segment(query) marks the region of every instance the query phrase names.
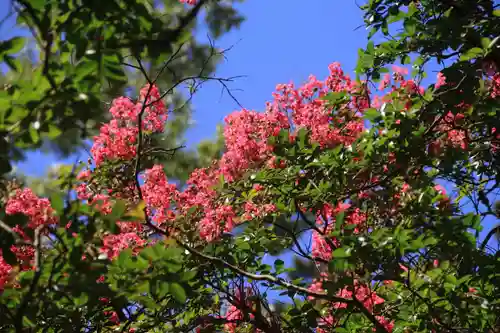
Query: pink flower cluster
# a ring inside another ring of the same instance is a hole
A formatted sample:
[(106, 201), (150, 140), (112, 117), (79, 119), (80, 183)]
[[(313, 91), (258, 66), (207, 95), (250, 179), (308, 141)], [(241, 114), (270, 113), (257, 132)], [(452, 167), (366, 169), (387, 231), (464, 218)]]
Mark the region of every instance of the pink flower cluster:
[[(7, 215), (22, 214), (28, 218), (28, 222), (25, 228), (36, 229), (40, 227), (54, 225), (58, 220), (52, 207), (49, 200), (45, 198), (40, 198), (33, 193), (30, 188), (18, 189), (11, 198), (7, 202), (5, 210)], [(33, 246), (29, 244), (32, 240), (25, 232), (21, 226), (17, 225), (11, 229), (22, 239), (28, 244), (12, 245), (10, 250), (15, 256), (19, 265), (21, 270), (28, 270), (32, 268), (32, 264), (35, 252)], [(10, 281), (13, 268), (4, 259), (0, 251), (0, 291), (4, 290), (4, 285)]]
[[(391, 75), (386, 73), (378, 88), (382, 91), (389, 87), (391, 88), (389, 93), (381, 97), (377, 95), (373, 96), (372, 107), (378, 108), (383, 104), (392, 102), (395, 96), (397, 100), (405, 102), (405, 110), (410, 110), (412, 105), (411, 98), (417, 94), (423, 95), (425, 90), (423, 87), (417, 85), (414, 80), (410, 79), (406, 80), (404, 76), (408, 75), (408, 70), (403, 67), (393, 66), (393, 70), (392, 81), (391, 79)], [(445, 80), (444, 76), (438, 76), (438, 84), (444, 84)], [(391, 86), (391, 80), (393, 83)]]
[(103, 238), (103, 246), (101, 247), (100, 252), (106, 254), (109, 259), (112, 259), (118, 256), (122, 250), (129, 248), (133, 249), (134, 253), (137, 253), (147, 242), (139, 236), (136, 232), (123, 232), (116, 235), (108, 235)]
[(7, 263), (4, 259), (0, 249), (0, 292), (4, 290), (4, 288), (5, 284), (9, 283), (11, 277), (12, 271), (12, 266)]
[(177, 195), (177, 190), (175, 184), (169, 184), (167, 178), (161, 165), (155, 165), (153, 168), (146, 170), (144, 178), (146, 183), (142, 187), (143, 196), (148, 208), (149, 212), (153, 216), (153, 220), (159, 225), (173, 220), (175, 216), (171, 206), (172, 202)]
[(313, 230), (312, 241), (312, 256), (315, 258), (319, 258), (325, 260), (330, 260), (332, 257), (332, 249), (331, 244), (338, 246), (340, 245), (336, 238), (325, 236), (332, 232), (335, 226), (336, 221), (335, 219), (338, 214), (343, 213), (345, 214), (344, 223), (349, 224), (356, 225), (354, 232), (359, 232), (363, 227), (363, 225), (366, 220), (366, 213), (361, 212), (359, 208), (355, 208), (350, 210), (351, 204), (339, 203), (337, 207), (333, 207), (329, 204), (325, 204), (322, 210), (317, 212), (316, 217), (316, 222), (317, 230)]
[(435, 89), (439, 89), (441, 87), (446, 85), (446, 78), (440, 71), (437, 75), (437, 80), (435, 84)]
[(492, 78), (491, 96), (492, 98), (496, 98), (500, 96), (500, 73), (495, 73)]
[(274, 100), (267, 104), (266, 111), (262, 113), (245, 110), (226, 116), (224, 134), (226, 150), (222, 157), (212, 167), (194, 171), (188, 182), (189, 187), (179, 195), (181, 206), (188, 207), (199, 206), (203, 212), (199, 224), (201, 236), (208, 241), (218, 237), (222, 231), (230, 231), (235, 224), (236, 216), (242, 213), (238, 221), (243, 221), (273, 213), (276, 208), (269, 202), (248, 202), (238, 209), (228, 207), (226, 203), (218, 201), (214, 187), (223, 175), (225, 182), (233, 182), (240, 179), (246, 172), (262, 167), (285, 167), (285, 160), (278, 163), (272, 153), (274, 148), (269, 143), (270, 138), (279, 134), (281, 130), (289, 130), (291, 141), (300, 127), (312, 131), (311, 139), (325, 147), (329, 147), (341, 144), (351, 144), (364, 130), (362, 118), (358, 116), (368, 106), (366, 97), (349, 97), (343, 108), (351, 115), (347, 118), (332, 111), (322, 97), (329, 92), (344, 92), (348, 96), (358, 94), (360, 89), (341, 69), (337, 62), (329, 66), (330, 74), (324, 81), (319, 81), (313, 76), (302, 86), (296, 89), (293, 84), (278, 85), (273, 95)]
[[(249, 301), (249, 297), (253, 296), (253, 292), (251, 288), (247, 288), (242, 292), (238, 287), (235, 291), (235, 295), (223, 318), (227, 320), (230, 323), (225, 324), (224, 328), (226, 332), (234, 333), (237, 332), (238, 325), (238, 321), (242, 320), (244, 319), (244, 315), (241, 309), (246, 307), (248, 312), (251, 312), (252, 306), (251, 301)], [(254, 315), (250, 313), (249, 317), (253, 319)], [(256, 331), (259, 332), (259, 330)]]
[(463, 150), (467, 149), (468, 143), (467, 132), (460, 127), (461, 123), (465, 117), (463, 114), (459, 113), (455, 114), (455, 115), (450, 112), (448, 112), (436, 127), (436, 131), (442, 134), (442, 137), (431, 143), (429, 147), (429, 151), (431, 154), (436, 156), (440, 154), (445, 146)]
[[(91, 150), (96, 169), (107, 161), (128, 161), (134, 158), (137, 153), (139, 125), (144, 135), (148, 135), (163, 132), (165, 123), (168, 115), (168, 111), (156, 86), (147, 85), (140, 90), (139, 99), (135, 102), (126, 97), (119, 97), (114, 100), (109, 111), (113, 117), (109, 123), (103, 125), (100, 130), (100, 134), (94, 138), (94, 144)], [(124, 180), (122, 186), (119, 190), (112, 193), (111, 189), (105, 189), (101, 188), (94, 192), (86, 182), (91, 181), (94, 171), (88, 169), (81, 172), (77, 178), (83, 182), (77, 186), (76, 190), (79, 199), (86, 200), (104, 215), (111, 213), (115, 199), (125, 199), (128, 205), (133, 205), (136, 200), (135, 196), (137, 192), (134, 181)], [(150, 205), (150, 212), (154, 211), (154, 218), (159, 224), (165, 221), (169, 216), (166, 208), (171, 197), (167, 192), (174, 192), (174, 185), (169, 185), (159, 165), (145, 173), (146, 184), (143, 188), (146, 202)], [(120, 231), (119, 235), (107, 235), (103, 237), (103, 245), (100, 251), (104, 253), (110, 258), (115, 258), (124, 248), (132, 248), (135, 252), (147, 243), (138, 233), (143, 229), (133, 223), (119, 222)]]
[(138, 129), (138, 119), (140, 114), (142, 117), (141, 127), (145, 132), (162, 132), (164, 128), (164, 123), (167, 118), (167, 111), (157, 87), (149, 85), (141, 89), (139, 99), (136, 103), (125, 97), (120, 97), (114, 100), (110, 109), (113, 119), (108, 123), (103, 125), (100, 130), (100, 134), (94, 138), (94, 142), (91, 152), (97, 167), (106, 160), (129, 160), (135, 157), (136, 153)]
[(273, 147), (268, 145), (267, 141), (274, 133), (278, 132), (282, 129), (289, 129), (288, 119), (284, 113), (274, 112), (259, 113), (254, 111), (242, 110), (242, 111), (233, 113), (225, 118), (224, 138), (227, 150), (221, 159), (219, 166), (222, 173), (228, 181), (232, 181), (241, 176), (243, 172), (251, 167), (261, 166), (263, 161), (268, 160), (271, 156)]
[(9, 199), (5, 208), (6, 214), (11, 215), (20, 213), (25, 215), (28, 217), (29, 221), (27, 226), (32, 229), (36, 229), (38, 226), (45, 225), (51, 225), (57, 223), (57, 217), (55, 216), (49, 200), (45, 198), (39, 198), (29, 188), (25, 188), (16, 191), (13, 197)]
[[(376, 306), (384, 303), (385, 301), (382, 297), (378, 296), (377, 293), (368, 286), (357, 281), (354, 281), (354, 286), (347, 286), (337, 292), (335, 296), (345, 299), (346, 301), (355, 300), (361, 303), (363, 307), (371, 313), (376, 315)], [(309, 289), (314, 292), (324, 292), (322, 285), (324, 280), (328, 279), (328, 275), (324, 273), (321, 279), (315, 280)], [(375, 317), (378, 321), (388, 332), (392, 332), (394, 326), (394, 322), (389, 320), (383, 316), (376, 316)], [(328, 332), (325, 327), (335, 325), (337, 321), (332, 313), (327, 315), (328, 319), (320, 323), (322, 327), (322, 332)], [(341, 302), (333, 302), (328, 305), (332, 312), (337, 309), (342, 309), (347, 308), (347, 303)]]
[(331, 92), (344, 92), (352, 95), (345, 107), (346, 110), (350, 110), (353, 114), (364, 111), (368, 106), (366, 97), (358, 97), (359, 88), (356, 82), (351, 81), (348, 75), (344, 74), (338, 63), (333, 63), (329, 66), (330, 74), (325, 81), (319, 81), (316, 77), (311, 75), (308, 82), (296, 90), (293, 84), (281, 84), (276, 87), (277, 92), (273, 94), (274, 100), (273, 104), (268, 104), (268, 108), (274, 112), (285, 115), (290, 111), (293, 122), (290, 127), (298, 129), (305, 128), (311, 131), (311, 139), (316, 142), (325, 147), (341, 144), (349, 145), (356, 139), (363, 130), (363, 122), (358, 118), (354, 117), (354, 120), (346, 120), (337, 114), (333, 114), (332, 110), (328, 108), (326, 101), (320, 98)]
[(198, 0), (179, 0), (181, 4), (182, 3), (185, 3), (192, 6), (195, 5), (196, 5), (197, 1)]
[[(351, 143), (364, 131), (363, 122), (359, 115), (368, 105), (368, 99), (360, 94), (361, 87), (344, 74), (337, 62), (329, 66), (330, 74), (324, 81), (319, 81), (313, 76), (302, 86), (296, 89), (292, 85), (278, 85), (273, 102), (268, 103), (265, 113), (244, 110), (232, 114), (225, 119), (226, 125), (224, 132), (226, 150), (222, 157), (212, 167), (194, 171), (188, 181), (188, 188), (178, 193), (174, 186), (169, 184), (160, 165), (146, 171), (142, 190), (148, 209), (156, 223), (161, 224), (174, 219), (179, 215), (184, 215), (192, 206), (199, 207), (199, 219), (198, 226), (201, 237), (209, 241), (218, 237), (224, 231), (229, 232), (239, 222), (271, 214), (276, 210), (272, 202), (265, 202), (264, 196), (259, 196), (238, 207), (220, 201), (214, 188), (222, 176), (226, 182), (238, 181), (246, 172), (262, 167), (285, 167), (285, 161), (277, 162), (272, 153), (274, 148), (268, 144), (270, 138), (277, 135), (281, 130), (289, 130), (291, 140), (300, 127), (311, 131), (313, 140), (325, 147)], [(113, 118), (110, 122), (102, 127), (100, 135), (96, 137), (92, 152), (97, 168), (106, 160), (131, 160), (136, 154), (138, 126), (137, 119), (141, 113), (143, 119), (142, 127), (145, 132), (161, 132), (166, 118), (166, 110), (156, 87), (146, 87), (141, 90), (140, 100), (136, 103), (125, 97), (115, 99), (110, 110)], [(343, 92), (349, 97), (343, 108), (351, 115), (346, 118), (332, 111), (322, 97), (330, 91)], [(111, 210), (110, 197), (108, 193), (91, 194), (85, 184), (81, 184), (77, 190), (81, 199), (88, 199), (93, 203), (97, 202), (105, 214)], [(80, 178), (88, 180), (91, 176), (87, 170)], [(116, 244), (114, 239), (108, 244)]]

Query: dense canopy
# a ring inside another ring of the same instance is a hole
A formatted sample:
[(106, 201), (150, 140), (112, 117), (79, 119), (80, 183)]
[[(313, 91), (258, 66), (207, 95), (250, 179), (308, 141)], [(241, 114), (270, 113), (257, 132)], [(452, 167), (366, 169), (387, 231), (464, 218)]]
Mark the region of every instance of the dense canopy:
[[(225, 87), (227, 80), (204, 72), (161, 80), (161, 74), (175, 64), (178, 40), (169, 40), (172, 47), (155, 54), (150, 48), (162, 39), (151, 22), (137, 31), (155, 39), (126, 39), (110, 32), (108, 37), (114, 51), (124, 47), (138, 51), (129, 58), (128, 66), (137, 69), (144, 84), (134, 93), (115, 94), (97, 134), (92, 137), (89, 162), (76, 165), (58, 175), (55, 191), (46, 199), (6, 174), (0, 216), (0, 330), (8, 332), (320, 332), (500, 332), (500, 254), (497, 243), (500, 226), (481, 233), (486, 221), (496, 221), (499, 215), (498, 193), (500, 149), (499, 118), (500, 93), (499, 46), (500, 11), (494, 1), (414, 1), (370, 0), (362, 6), (370, 38), (365, 49), (360, 50), (355, 76), (347, 74), (338, 62), (331, 62), (321, 79), (311, 75), (304, 84), (278, 84), (261, 111), (242, 109), (225, 117), (222, 135), (223, 148), (210, 153), (211, 162), (192, 171), (186, 168), (186, 181), (168, 169), (168, 161), (176, 161), (183, 149), (177, 140), (158, 145), (175, 117), (176, 104), (170, 99), (186, 81), (215, 81)], [(180, 0), (166, 9), (178, 8), (181, 19), (204, 7), (209, 24), (233, 11), (219, 13), (225, 2)], [(28, 105), (13, 107), (25, 86), (4, 89), (13, 105), (1, 114), (6, 120), (15, 108), (25, 110), (19, 121), (31, 116)], [(62, 90), (51, 86), (50, 71), (40, 68), (51, 102)], [(19, 2), (24, 11), (48, 9), (52, 4), (28, 0)], [(79, 114), (53, 113), (53, 118), (75, 123)], [(111, 2), (109, 16), (118, 15), (121, 2)], [(96, 10), (91, 22), (113, 20)], [(5, 139), (8, 144), (21, 151), (33, 147)], [(10, 50), (3, 54), (5, 62), (17, 60)], [(5, 164), (10, 163), (12, 153), (4, 153)], [(124, 19), (122, 23), (135, 23), (136, 16)], [(88, 87), (94, 89), (95, 78), (88, 78)], [(35, 103), (45, 103), (38, 94)], [(147, 2), (137, 1), (138, 10)]]

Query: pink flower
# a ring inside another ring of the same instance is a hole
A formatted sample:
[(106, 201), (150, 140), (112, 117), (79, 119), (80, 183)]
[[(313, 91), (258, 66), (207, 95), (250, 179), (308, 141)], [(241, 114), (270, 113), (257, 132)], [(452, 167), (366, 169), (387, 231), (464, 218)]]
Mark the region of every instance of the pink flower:
[(491, 94), (491, 98), (498, 98), (496, 97), (500, 96), (500, 73), (497, 73), (493, 75), (492, 79)]
[[(223, 318), (230, 322), (224, 325), (225, 331), (232, 333), (236, 333), (238, 325), (237, 321), (244, 319), (243, 313), (240, 308), (246, 307), (251, 309), (251, 302), (248, 298), (253, 295), (252, 289), (248, 288), (242, 292), (239, 288), (234, 291), (236, 291), (235, 295), (231, 304), (222, 318)], [(254, 315), (250, 313), (250, 318), (254, 318)]]
[(104, 313), (107, 317), (108, 315), (108, 320), (114, 324), (119, 324), (119, 317), (116, 311), (105, 311)]
[(408, 70), (407, 68), (394, 65), (393, 64), (392, 68), (395, 73), (399, 74), (405, 76), (403, 75), (408, 75)]
[(27, 245), (19, 245), (21, 246), (12, 245), (10, 249), (11, 251), (16, 257), (23, 270), (27, 270), (31, 269), (32, 266), (35, 253), (35, 249), (31, 246)]
[(379, 86), (379, 90), (383, 90), (387, 88), (389, 86), (391, 77), (389, 73), (386, 73), (384, 76), (383, 80), (380, 82)]
[(89, 169), (85, 170), (84, 170), (79, 173), (77, 177), (78, 180), (85, 180), (89, 179), (89, 178), (91, 175), (91, 170), (87, 170)]
[(38, 198), (29, 188), (25, 188), (16, 191), (14, 196), (8, 200), (5, 210), (7, 215), (11, 215), (20, 213), (25, 215), (29, 218), (28, 228), (35, 229), (39, 226), (57, 224), (57, 217), (53, 214), (55, 213), (50, 204), (49, 200), (45, 198)]
[(145, 171), (145, 181), (142, 190), (143, 196), (148, 208), (153, 214), (153, 220), (160, 225), (175, 218), (175, 216), (170, 209), (171, 204), (177, 194), (176, 185), (168, 183), (168, 180), (161, 165), (156, 165), (152, 168)]
[[(354, 287), (354, 292), (352, 291), (353, 287), (349, 286), (344, 288), (337, 293), (337, 296), (342, 298), (351, 299), (354, 297), (363, 304), (363, 305), (368, 311), (372, 312), (375, 305), (381, 304), (385, 302), (385, 300), (379, 296), (367, 286), (359, 283), (360, 282), (355, 282)], [(333, 304), (334, 309), (347, 308), (347, 303), (338, 302)]]
[(435, 84), (435, 89), (439, 89), (440, 87), (445, 85), (446, 83), (446, 78), (440, 71), (437, 75), (437, 80)]
[(101, 212), (101, 213), (106, 215), (111, 213), (113, 204), (112, 203), (109, 196), (104, 194), (98, 194), (92, 198), (89, 202), (89, 204), (94, 206), (94, 208)]
[(435, 185), (434, 188), (440, 195), (446, 196), (446, 191), (443, 186), (439, 185)]
[(4, 290), (4, 285), (10, 281), (10, 279), (12, 271), (12, 266), (5, 262), (1, 252), (1, 249), (0, 252), (0, 292)]
[(137, 145), (138, 123), (138, 117), (142, 111), (141, 124), (142, 129), (146, 132), (162, 132), (164, 129), (164, 124), (167, 118), (167, 110), (157, 87), (146, 85), (140, 92), (140, 100), (136, 103), (125, 97), (120, 97), (114, 100), (110, 109), (113, 119), (108, 123), (103, 125), (100, 130), (100, 134), (94, 138), (94, 142), (91, 152), (97, 167), (106, 160), (129, 160), (135, 157)]
[[(379, 322), (385, 329), (389, 333), (393, 331), (394, 325), (394, 321), (391, 321), (386, 318), (382, 316), (377, 316), (375, 317)], [(376, 328), (373, 328), (373, 331), (376, 331)]]
[(147, 242), (141, 238), (134, 232), (130, 232), (128, 233), (123, 233), (116, 235), (108, 235), (103, 238), (103, 246), (100, 250), (101, 252), (106, 254), (108, 258), (112, 259), (118, 256), (123, 249), (129, 248), (133, 248), (134, 252), (138, 252)]

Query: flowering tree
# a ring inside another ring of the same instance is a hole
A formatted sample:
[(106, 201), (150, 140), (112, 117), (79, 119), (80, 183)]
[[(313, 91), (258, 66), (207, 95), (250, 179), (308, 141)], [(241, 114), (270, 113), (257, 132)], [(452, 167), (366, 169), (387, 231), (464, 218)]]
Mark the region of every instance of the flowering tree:
[[(178, 147), (157, 149), (154, 137), (161, 134), (170, 110), (162, 98), (182, 82), (164, 89), (145, 73), (146, 84), (136, 99), (117, 97), (110, 107), (111, 120), (102, 126), (91, 150), (93, 158), (59, 194), (49, 199), (39, 198), (28, 189), (7, 188), (2, 224), (2, 256), (0, 262), (0, 326), (4, 331), (32, 329), (38, 331), (209, 332), (497, 332), (500, 326), (499, 253), (478, 238), (483, 217), (496, 216), (495, 206), (488, 203), (497, 190), (499, 137), (497, 131), (500, 82), (494, 63), (483, 64), (494, 52), (495, 39), (478, 52), (460, 51), (457, 57), (427, 85), (421, 83), (422, 70), (410, 77), (405, 67), (396, 66), (373, 87), (384, 66), (409, 53), (370, 43), (360, 57), (359, 73), (365, 73), (364, 79), (353, 79), (333, 62), (324, 81), (312, 76), (299, 88), (291, 84), (278, 85), (263, 113), (245, 109), (227, 116), (224, 129), (225, 151), (210, 167), (194, 170), (184, 188), (169, 182), (162, 167), (151, 159), (153, 153), (174, 154)], [(286, 250), (312, 264), (315, 278), (290, 278), (293, 268), (276, 255)], [(390, 14), (422, 20), (418, 13), (428, 10), (426, 2), (409, 2)], [(366, 11), (383, 12), (390, 1), (372, 1)]]

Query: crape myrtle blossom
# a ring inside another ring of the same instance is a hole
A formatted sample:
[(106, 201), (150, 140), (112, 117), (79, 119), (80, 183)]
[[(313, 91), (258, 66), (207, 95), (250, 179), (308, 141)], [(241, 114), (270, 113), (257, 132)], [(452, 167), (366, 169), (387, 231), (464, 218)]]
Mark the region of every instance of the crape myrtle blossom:
[[(220, 159), (207, 168), (195, 170), (187, 182), (187, 186), (182, 192), (169, 183), (160, 165), (144, 172), (143, 196), (152, 219), (156, 224), (170, 223), (193, 207), (198, 207), (198, 227), (201, 238), (210, 241), (217, 239), (222, 232), (230, 232), (236, 224), (273, 213), (276, 209), (272, 203), (263, 201), (263, 195), (258, 202), (249, 201), (238, 207), (218, 199), (218, 193), (215, 189), (221, 177), (228, 183), (236, 182), (249, 172), (263, 167), (278, 168), (286, 167), (286, 161), (277, 161), (273, 153), (274, 148), (269, 139), (285, 130), (290, 131), (290, 140), (302, 127), (310, 131), (312, 141), (325, 148), (341, 145), (351, 145), (364, 131), (362, 115), (369, 101), (359, 91), (365, 89), (343, 72), (338, 63), (329, 65), (330, 74), (323, 82), (314, 76), (297, 89), (293, 83), (277, 85), (272, 101), (268, 103), (265, 112), (242, 110), (226, 117), (224, 132), (226, 150)], [(137, 104), (126, 98), (116, 98), (110, 110), (113, 118), (97, 138), (92, 152), (97, 167), (105, 160), (132, 159), (136, 156), (137, 117), (143, 111), (142, 127), (148, 133), (161, 132), (167, 113), (165, 106), (160, 99), (157, 87), (150, 88), (148, 100), (144, 102), (149, 86), (141, 89), (141, 96)], [(404, 68), (394, 67), (392, 92), (398, 92), (403, 99), (410, 98), (411, 94), (421, 93), (423, 88), (417, 87), (413, 81), (404, 79), (407, 72)], [(341, 93), (351, 97), (346, 99), (341, 109), (332, 110), (323, 97), (330, 92)], [(358, 225), (355, 229), (357, 233), (366, 218), (357, 206), (347, 210), (346, 221)], [(319, 257), (326, 259), (330, 250), (320, 235), (314, 234), (313, 252)], [(94, 193), (91, 200), (99, 202), (103, 211), (109, 214), (111, 193)], [(442, 125), (439, 130), (448, 131), (450, 144), (463, 146), (460, 135), (449, 130)], [(84, 186), (80, 185), (79, 192), (82, 199), (89, 199)], [(83, 180), (92, 177), (87, 170), (81, 176)], [(440, 75), (437, 79), (441, 85), (446, 79)], [(385, 77), (384, 86), (391, 85), (390, 80)], [(117, 135), (109, 129), (117, 130)]]
[(106, 160), (128, 160), (133, 159), (136, 155), (138, 128), (138, 117), (142, 112), (142, 129), (147, 132), (158, 133), (164, 131), (164, 124), (167, 118), (167, 109), (164, 103), (160, 98), (160, 94), (158, 88), (153, 85), (150, 90), (149, 85), (141, 89), (139, 99), (136, 103), (125, 97), (119, 97), (114, 100), (110, 109), (113, 118), (108, 123), (103, 125), (100, 130), (100, 134), (94, 138), (94, 143), (91, 151), (96, 167)]
[[(340, 146), (349, 147), (354, 162), (363, 162), (363, 154), (353, 150), (354, 143), (366, 133), (363, 116), (368, 108), (377, 107), (397, 99), (405, 105), (398, 112), (403, 114), (412, 110), (412, 98), (424, 92), (414, 81), (405, 79), (406, 69), (395, 67), (393, 76), (385, 76), (379, 88), (391, 90), (388, 94), (376, 98), (369, 98), (370, 92), (364, 83), (351, 80), (342, 70), (337, 62), (329, 65), (329, 74), (324, 81), (312, 76), (301, 86), (295, 87), (293, 83), (279, 85), (263, 113), (244, 109), (225, 117), (224, 137), (226, 148), (220, 159), (213, 162), (211, 166), (195, 170), (188, 179), (186, 188), (181, 190), (169, 182), (161, 165), (156, 165), (141, 171), (140, 178), (143, 182), (136, 189), (135, 170), (120, 178), (121, 189), (97, 187), (93, 180), (116, 177), (116, 173), (105, 174), (107, 168), (121, 163), (125, 166), (134, 165), (138, 154), (139, 129), (146, 137), (162, 132), (169, 113), (157, 87), (146, 86), (141, 90), (138, 102), (121, 96), (115, 99), (110, 108), (112, 119), (102, 127), (95, 139), (91, 152), (95, 168), (82, 171), (78, 176), (80, 182), (76, 189), (80, 200), (86, 200), (104, 215), (110, 214), (117, 200), (123, 200), (129, 210), (144, 201), (150, 223), (163, 230), (174, 227), (184, 219), (190, 222), (202, 241), (211, 242), (218, 240), (223, 232), (231, 232), (239, 223), (263, 220), (266, 216), (281, 213), (266, 185), (251, 183), (253, 194), (239, 201), (224, 196), (217, 188), (247, 180), (247, 176), (262, 169), (284, 173), (293, 167), (293, 161), (278, 159), (275, 154), (276, 144), (274, 138), (284, 132), (293, 143), (301, 130), (305, 129), (310, 135), (310, 141), (318, 146), (321, 151)], [(339, 240), (330, 235), (334, 230), (338, 216), (342, 213), (343, 225), (349, 225), (354, 235), (370, 232), (367, 223), (368, 217), (361, 204), (365, 200), (373, 200), (381, 186), (377, 186), (381, 178), (367, 173), (358, 175), (371, 189), (353, 193), (353, 199), (334, 199), (340, 201), (315, 203), (301, 208), (313, 215), (311, 255), (313, 260), (330, 261), (335, 248), (342, 245)], [(148, 226), (142, 221), (129, 222), (118, 221), (118, 234), (104, 234), (99, 251), (114, 260), (124, 249), (130, 248), (134, 254), (153, 242), (147, 236)], [(7, 203), (6, 214), (25, 214), (28, 218), (27, 229), (54, 225), (57, 220), (48, 200), (36, 197), (29, 189), (17, 191)], [(468, 150), (467, 133), (460, 127), (466, 116), (462, 113), (445, 112), (435, 127), (438, 149)], [(356, 280), (353, 286), (340, 288), (335, 295), (348, 300), (357, 299), (387, 331), (391, 332), (395, 323), (378, 312), (386, 301), (364, 282)], [(404, 183), (391, 192), (387, 205), (387, 216), (395, 216), (406, 200), (410, 200), (413, 190), (409, 184)], [(29, 245), (16, 245), (11, 248), (17, 259), (21, 269), (31, 269), (35, 250)], [(319, 332), (337, 324), (334, 311), (348, 307), (345, 302), (331, 302), (326, 307), (330, 311), (319, 323)], [(13, 267), (0, 256), (0, 290), (11, 281)], [(404, 168), (395, 153), (390, 153), (380, 169), (386, 173), (392, 168)], [(323, 291), (323, 282), (329, 279), (328, 273), (324, 273), (310, 287), (311, 291)], [(226, 314), (229, 319), (242, 319), (240, 307), (233, 305)], [(344, 97), (341, 102), (333, 108), (326, 96), (332, 92)], [(442, 196), (439, 206), (443, 207), (450, 201), (444, 190), (438, 186), (434, 189)], [(447, 85), (445, 76), (439, 73), (434, 89)], [(225, 329), (232, 333), (237, 327), (229, 323)], [(23, 228), (17, 227), (14, 231), (24, 238)], [(492, 87), (492, 97), (498, 84), (494, 81)], [(111, 321), (117, 319), (113, 313), (109, 313)], [(394, 124), (399, 126), (403, 120), (397, 119)]]
[[(21, 214), (27, 217), (27, 224), (23, 227), (16, 225), (11, 230), (18, 235), (20, 239), (24, 240), (27, 244), (18, 244), (10, 246), (10, 251), (14, 254), (21, 270), (29, 270), (33, 268), (35, 252), (34, 246), (30, 245), (33, 241), (25, 231), (29, 229), (33, 230), (42, 228), (42, 232), (47, 233), (43, 228), (49, 227), (58, 223), (57, 217), (48, 199), (44, 198), (40, 198), (34, 194), (32, 190), (28, 188), (18, 189), (8, 200), (5, 207), (5, 211), (7, 215)], [(5, 284), (9, 283), (12, 279), (13, 267), (5, 261), (0, 251), (0, 291), (4, 289)]]
[[(375, 307), (383, 304), (386, 301), (375, 292), (370, 286), (360, 283), (359, 281), (355, 280), (353, 285), (345, 287), (337, 291), (335, 295), (348, 301), (355, 299), (370, 313), (375, 313)], [(328, 316), (318, 323), (320, 327), (320, 332), (328, 332), (328, 327), (334, 327), (337, 322), (334, 314), (336, 310), (347, 308), (347, 303), (339, 302), (330, 302), (327, 306), (327, 311), (323, 310)], [(320, 279), (315, 279), (309, 288), (310, 291), (315, 292), (324, 292), (323, 283), (328, 281), (329, 277), (327, 273), (322, 273)], [(394, 322), (389, 320), (383, 316), (374, 316), (377, 320), (388, 332), (392, 332), (394, 326)], [(309, 297), (309, 301), (314, 301), (315, 297)]]
[[(124, 180), (122, 188), (116, 192), (110, 189), (102, 188), (97, 192), (87, 185), (92, 181), (93, 173), (100, 172), (100, 167), (110, 162), (129, 161), (135, 159), (137, 155), (139, 124), (139, 117), (142, 132), (145, 136), (163, 132), (168, 115), (168, 111), (156, 86), (147, 85), (140, 90), (139, 99), (135, 102), (126, 97), (119, 97), (113, 100), (110, 110), (112, 119), (101, 127), (100, 134), (94, 138), (94, 142), (91, 153), (95, 166), (94, 170), (83, 170), (77, 178), (84, 181), (75, 188), (80, 199), (86, 200), (104, 215), (110, 214), (116, 198), (124, 200), (131, 206), (137, 203), (135, 184), (134, 179)], [(129, 223), (119, 223), (120, 234), (114, 235), (104, 235), (103, 240), (103, 245), (100, 251), (112, 259), (118, 255), (124, 248), (132, 248), (135, 253), (148, 242), (138, 234), (137, 227), (130, 231)], [(158, 204), (158, 194), (164, 194), (169, 187), (166, 179), (161, 179), (162, 171), (158, 170), (159, 165), (145, 173), (146, 182), (145, 189), (145, 201), (151, 201), (152, 206), (148, 208), (150, 212), (154, 208), (157, 222), (161, 223), (164, 217), (159, 216), (164, 213), (161, 207), (153, 207)]]

